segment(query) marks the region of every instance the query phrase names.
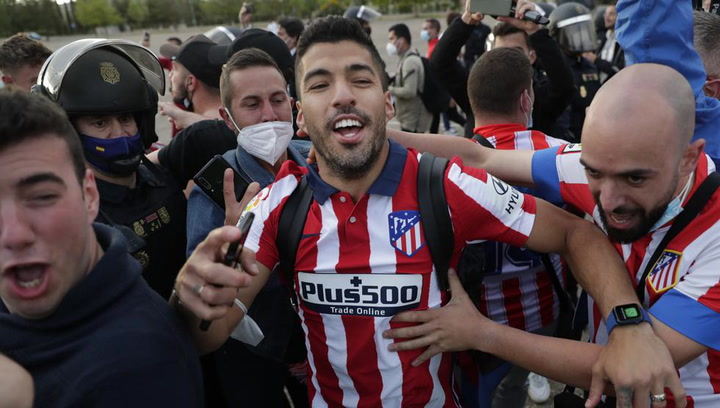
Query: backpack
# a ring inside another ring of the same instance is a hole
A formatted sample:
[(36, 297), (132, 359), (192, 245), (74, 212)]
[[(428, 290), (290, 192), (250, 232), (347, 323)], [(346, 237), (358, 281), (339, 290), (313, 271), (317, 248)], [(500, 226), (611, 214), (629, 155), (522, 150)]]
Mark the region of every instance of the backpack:
[(416, 56), (421, 60), (424, 74), (424, 81), (422, 89), (419, 95), (426, 109), (433, 114), (444, 112), (449, 108), (451, 98), (445, 87), (441, 84), (433, 70), (428, 59), (414, 52), (407, 57)]

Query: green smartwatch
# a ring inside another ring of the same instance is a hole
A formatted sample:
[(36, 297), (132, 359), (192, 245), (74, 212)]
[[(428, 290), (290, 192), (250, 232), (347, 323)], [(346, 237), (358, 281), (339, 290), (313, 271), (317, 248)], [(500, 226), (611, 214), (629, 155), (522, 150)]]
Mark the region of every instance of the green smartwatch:
[(645, 322), (652, 324), (650, 317), (646, 310), (638, 304), (626, 304), (624, 305), (616, 306), (612, 311), (606, 320), (606, 326), (608, 335), (617, 326), (636, 325)]

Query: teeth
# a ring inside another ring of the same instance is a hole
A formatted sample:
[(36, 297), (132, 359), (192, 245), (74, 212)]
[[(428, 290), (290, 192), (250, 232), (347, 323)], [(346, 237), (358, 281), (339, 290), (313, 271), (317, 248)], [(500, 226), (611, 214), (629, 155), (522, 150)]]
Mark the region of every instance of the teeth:
[(37, 286), (41, 283), (41, 279), (40, 278), (29, 281), (18, 281), (19, 286), (20, 286), (27, 289), (36, 287)]
[(611, 215), (611, 218), (617, 223), (621, 224), (625, 223), (629, 221), (631, 217), (629, 216), (625, 216)]
[(361, 123), (357, 120), (351, 119), (345, 119), (338, 121), (335, 125), (335, 130), (342, 128), (351, 127), (362, 127)]

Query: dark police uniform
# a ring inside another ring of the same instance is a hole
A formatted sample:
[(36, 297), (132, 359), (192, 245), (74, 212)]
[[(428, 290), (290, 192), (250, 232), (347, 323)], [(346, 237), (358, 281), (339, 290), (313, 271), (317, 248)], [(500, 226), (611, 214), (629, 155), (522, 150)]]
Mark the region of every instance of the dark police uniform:
[(186, 220), (187, 202), (183, 192), (168, 171), (148, 162), (141, 164), (136, 173), (137, 177), (136, 188), (131, 188), (97, 179), (97, 183), (100, 194), (100, 212), (96, 221), (111, 225), (124, 225), (145, 241), (145, 247), (135, 251), (131, 254), (143, 267), (143, 276), (150, 287), (166, 299), (170, 296), (177, 274), (185, 261), (186, 233)]

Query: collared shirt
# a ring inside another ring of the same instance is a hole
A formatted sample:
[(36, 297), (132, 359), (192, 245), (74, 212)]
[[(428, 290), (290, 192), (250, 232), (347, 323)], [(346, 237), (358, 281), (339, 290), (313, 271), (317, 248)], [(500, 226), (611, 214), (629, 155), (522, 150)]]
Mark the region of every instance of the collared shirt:
[[(456, 407), (457, 403), (451, 386), (452, 362), (448, 354), (438, 355), (419, 367), (412, 367), (410, 363), (419, 353), (391, 353), (386, 349), (391, 340), (382, 339), (381, 332), (397, 325), (389, 322), (393, 315), (405, 310), (419, 310), (441, 307), (445, 295), (439, 290), (431, 257), (425, 242), (417, 201), (417, 184), (418, 154), (390, 141), (389, 155), (378, 178), (356, 203), (348, 193), (327, 184), (314, 169), (301, 168), (289, 162), (283, 166), (274, 184), (259, 193), (247, 208), (257, 216), (246, 241), (246, 247), (256, 252), (258, 262), (272, 269), (278, 261), (278, 251), (275, 243), (279, 218), (286, 200), (305, 174), (313, 191), (313, 198), (298, 248), (293, 286), (299, 300), (299, 313), (303, 322), (309, 356), (309, 394), (312, 406), (383, 406), (404, 407), (415, 406)], [(497, 240), (523, 246), (534, 224), (535, 199), (520, 193), (479, 169), (463, 168), (460, 159), (453, 159), (446, 170), (445, 190), (455, 234), (455, 252), (451, 264), (455, 266), (460, 252), (467, 241)]]
[[(674, 238), (668, 244), (644, 283), (645, 295), (645, 306), (654, 317), (683, 335), (710, 348), (680, 369), (680, 377), (688, 396), (696, 408), (708, 408), (720, 406), (720, 343), (720, 191), (716, 191), (710, 201), (697, 217)], [(575, 143), (558, 148), (551, 148), (535, 153), (532, 166), (533, 176), (538, 190), (551, 197), (561, 197), (563, 201), (592, 216), (596, 224), (602, 228), (599, 210), (589, 190), (585, 171), (579, 160), (582, 147)], [(655, 250), (670, 228), (670, 223), (629, 244), (613, 244), (624, 260), (633, 282), (638, 282)], [(592, 312), (590, 316), (591, 338), (602, 345), (608, 340), (603, 318), (596, 307), (591, 307)], [(695, 180), (691, 190), (690, 197), (709, 173), (715, 170), (715, 166), (708, 156), (702, 155), (695, 170)]]
[[(526, 331), (534, 331), (553, 323), (559, 314), (559, 302), (546, 266), (542, 260), (541, 255), (529, 250), (515, 248), (499, 242), (487, 242), (485, 246), (485, 255), (486, 275), (483, 279), (480, 310), (493, 321)], [(507, 123), (476, 127), (473, 133), (484, 136), (496, 149), (507, 150), (537, 150), (560, 145), (566, 142), (514, 123)], [(550, 259), (554, 267), (552, 273), (556, 273), (560, 282), (565, 282), (560, 256), (551, 255)]]

